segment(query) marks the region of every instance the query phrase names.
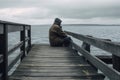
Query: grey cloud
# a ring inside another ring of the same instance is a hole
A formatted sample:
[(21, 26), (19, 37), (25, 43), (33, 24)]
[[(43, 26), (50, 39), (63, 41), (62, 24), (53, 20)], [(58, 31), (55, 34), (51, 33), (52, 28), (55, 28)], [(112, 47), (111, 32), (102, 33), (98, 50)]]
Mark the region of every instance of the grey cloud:
[(105, 7), (107, 8), (103, 7), (99, 8), (95, 8), (83, 9), (85, 8), (81, 9), (77, 8), (77, 9), (61, 8), (56, 7), (58, 8), (47, 9), (49, 10), (48, 14), (47, 12), (46, 15), (42, 15), (45, 14), (41, 12), (39, 8), (36, 12), (32, 13), (28, 13), (32, 15), (28, 15), (26, 14), (25, 16), (25, 14), (18, 17), (22, 17), (22, 16), (35, 19), (51, 18), (57, 17), (68, 18), (73, 18), (80, 19), (78, 18), (82, 19), (86, 19), (99, 17), (104, 18), (120, 18), (120, 10), (119, 12), (120, 7), (119, 6), (115, 7), (117, 6), (113, 7)]
[(99, 7), (94, 7), (90, 8), (92, 7), (88, 8), (81, 8), (79, 7), (71, 9), (71, 8), (66, 7), (60, 8), (61, 7), (57, 8), (54, 8), (51, 14), (55, 14), (53, 15), (57, 14), (59, 16), (69, 18), (87, 18), (102, 17), (116, 18), (120, 18), (120, 12), (119, 8), (120, 10), (120, 5), (112, 5), (114, 6), (110, 5), (112, 6), (101, 7), (103, 6)]
[(42, 6), (41, 2), (42, 3), (44, 3), (44, 0), (0, 0), (0, 8), (13, 8), (26, 7), (36, 7), (34, 6), (38, 7), (36, 6)]
[(5, 8), (16, 7), (24, 1), (22, 0), (11, 0), (13, 1), (9, 0), (0, 0), (0, 8)]
[[(68, 6), (68, 3), (64, 4), (62, 4), (63, 2), (60, 4), (59, 2), (61, 1), (54, 3), (55, 0), (53, 0), (51, 1), (53, 2), (49, 2), (52, 0), (12, 0), (13, 1), (9, 0), (0, 0), (0, 8), (12, 8), (10, 9), (14, 8), (23, 7), (21, 8), (30, 7), (35, 7), (39, 9), (36, 12), (32, 13), (33, 12), (29, 13), (29, 12), (25, 14), (18, 15), (14, 15), (15, 17), (19, 17), (37, 19), (50, 18), (54, 18), (56, 16), (65, 18), (69, 18), (86, 19), (99, 17), (116, 18), (120, 18), (120, 9), (119, 11), (120, 7), (119, 2), (118, 3), (116, 2), (112, 4), (113, 3), (109, 4), (105, 3), (104, 5), (100, 4), (101, 5), (94, 5), (91, 1), (90, 6), (87, 2), (83, 4), (81, 2), (79, 6), (78, 2), (76, 6), (74, 2), (74, 4), (73, 6), (71, 2)], [(44, 10), (45, 8), (49, 10), (47, 14), (46, 12), (46, 15), (42, 15), (45, 13), (41, 13), (41, 10), (39, 10), (43, 8)], [(109, 0), (112, 1), (117, 1), (115, 0)], [(103, 0), (103, 2), (104, 4), (104, 0)], [(95, 0), (91, 0), (93, 1)], [(99, 4), (98, 2), (97, 4)]]

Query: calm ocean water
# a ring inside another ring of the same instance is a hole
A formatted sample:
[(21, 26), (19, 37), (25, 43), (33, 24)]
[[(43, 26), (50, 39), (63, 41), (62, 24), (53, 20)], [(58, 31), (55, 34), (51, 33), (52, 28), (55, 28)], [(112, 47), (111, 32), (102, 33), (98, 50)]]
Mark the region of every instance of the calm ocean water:
[[(87, 35), (91, 35), (98, 38), (108, 39), (112, 39), (111, 40), (116, 42), (120, 42), (120, 36), (119, 38), (120, 32), (120, 26), (63, 26), (63, 30), (65, 30), (81, 34)], [(34, 26), (36, 25), (32, 26), (32, 44), (42, 44), (40, 43), (45, 44), (49, 44), (48, 33), (49, 29), (51, 25), (45, 26)], [(20, 33), (18, 32), (14, 32), (16, 33), (9, 33), (9, 43), (8, 41), (9, 45), (9, 48), (13, 47), (14, 44), (18, 43), (19, 39), (20, 41), (20, 35), (19, 37)], [(92, 46), (91, 49), (91, 54), (96, 55), (110, 55), (110, 54), (106, 52), (96, 48)], [(79, 44), (81, 44), (81, 42), (75, 39), (72, 39)], [(15, 57), (16, 52), (15, 54), (9, 57), (10, 60), (12, 58), (10, 57)]]
[[(65, 30), (81, 34), (86, 35), (91, 35), (98, 38), (109, 39), (111, 39), (113, 41), (120, 42), (120, 37), (119, 39), (120, 31), (120, 27), (118, 26), (63, 26), (63, 30)], [(40, 44), (41, 43), (45, 43), (49, 44), (48, 36), (48, 32), (51, 25), (47, 26), (32, 26), (32, 43)], [(92, 51), (91, 53), (96, 55), (100, 55), (102, 54), (111, 55), (109, 54), (105, 54), (107, 53), (103, 51), (100, 51), (102, 50), (96, 48), (92, 46), (91, 51)], [(74, 39), (73, 40), (79, 44), (80, 44), (82, 43), (78, 40)]]
[[(86, 35), (91, 35), (95, 37), (101, 38), (110, 39), (113, 41), (115, 41), (120, 42), (120, 37), (119, 39), (120, 31), (120, 26), (63, 26), (63, 30), (65, 30), (81, 34)], [(48, 32), (51, 25), (47, 26), (32, 26), (32, 43), (49, 43), (48, 38)]]
[[(81, 34), (86, 35), (91, 35), (98, 38), (111, 39), (113, 41), (120, 42), (120, 37), (119, 39), (120, 31), (120, 26), (63, 26), (63, 30), (65, 30)], [(51, 25), (47, 26), (32, 26), (32, 43), (40, 44), (41, 43), (45, 43), (49, 44), (48, 36), (48, 32)], [(19, 40), (20, 39), (19, 32), (14, 32), (16, 33), (9, 33), (9, 46), (11, 46), (17, 43)]]
[[(120, 32), (120, 26), (63, 26), (63, 30), (65, 30), (81, 34), (85, 35), (89, 35), (99, 38), (107, 39), (111, 39), (111, 40), (116, 42), (120, 42), (120, 36), (119, 38)], [(45, 26), (36, 25), (37, 26), (33, 25), (35, 26), (32, 26), (32, 44), (49, 44), (48, 34), (49, 30), (49, 29), (51, 25)], [(17, 44), (20, 39), (20, 32), (16, 32), (14, 33), (9, 33), (9, 37), (8, 35), (9, 41), (8, 40), (9, 45), (9, 48), (13, 47), (16, 43)], [(101, 55), (105, 54), (106, 55), (110, 55), (110, 54), (106, 52), (92, 46), (91, 47), (91, 54), (97, 55)], [(81, 45), (81, 42), (80, 41), (75, 39), (71, 37), (73, 40), (74, 41)]]

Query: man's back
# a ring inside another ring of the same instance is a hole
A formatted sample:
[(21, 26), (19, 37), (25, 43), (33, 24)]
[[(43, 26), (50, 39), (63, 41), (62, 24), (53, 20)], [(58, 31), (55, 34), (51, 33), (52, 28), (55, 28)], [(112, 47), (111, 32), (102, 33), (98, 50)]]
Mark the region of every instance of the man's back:
[(67, 47), (68, 46), (69, 46), (71, 39), (72, 38), (68, 37), (67, 36), (63, 30), (62, 29), (61, 23), (62, 21), (58, 18), (56, 18), (54, 22), (54, 23), (49, 30), (49, 41), (51, 46), (63, 46), (63, 45)]
[(49, 37), (50, 45), (53, 46), (62, 46), (63, 41), (63, 37), (64, 39), (67, 35), (61, 30), (63, 29), (59, 28), (61, 27), (55, 24), (53, 24), (49, 31)]

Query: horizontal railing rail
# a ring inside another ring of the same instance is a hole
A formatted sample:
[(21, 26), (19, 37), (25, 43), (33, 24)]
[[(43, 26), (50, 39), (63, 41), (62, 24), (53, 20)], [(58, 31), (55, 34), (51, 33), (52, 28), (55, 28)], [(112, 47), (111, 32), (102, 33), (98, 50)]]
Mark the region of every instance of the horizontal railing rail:
[(0, 27), (1, 25), (0, 30), (0, 34), (3, 34), (3, 29), (5, 28), (1, 26), (7, 26), (8, 27), (7, 30), (8, 33), (12, 32), (21, 31), (24, 29), (23, 25), (24, 27), (25, 25), (25, 30), (29, 30), (31, 28), (29, 26), (31, 25), (22, 24), (9, 22), (8, 23), (5, 21), (0, 21)]
[(13, 22), (5, 21), (0, 20), (0, 24), (4, 24), (11, 25), (21, 25), (19, 26), (24, 25), (29, 26), (31, 25), (25, 24), (17, 23)]
[(115, 55), (120, 57), (120, 44), (114, 43), (116, 42), (106, 41), (106, 40), (93, 37), (79, 34), (65, 31), (67, 32), (67, 33), (75, 38), (85, 42), (98, 48), (102, 49)]
[(18, 61), (19, 60), (20, 60), (23, 54), (23, 51), (19, 52), (19, 53), (15, 59), (8, 65), (8, 70), (9, 72), (12, 67), (13, 69), (13, 67)]
[[(119, 63), (120, 59), (120, 52), (119, 54), (120, 50), (120, 44), (115, 43), (117, 42), (112, 42), (109, 40), (101, 39), (86, 35), (83, 35), (67, 31), (65, 31), (67, 34), (79, 40), (83, 41), (82, 47), (78, 46), (76, 43), (72, 42), (71, 41), (72, 46), (84, 56), (88, 62), (90, 62), (95, 68), (99, 69), (107, 76), (112, 80), (119, 80), (120, 78), (120, 71), (119, 73), (120, 67), (120, 61)], [(113, 59), (112, 57), (113, 61), (112, 59), (113, 62), (113, 68), (108, 66), (107, 64), (94, 55), (91, 55), (90, 52), (90, 45), (92, 45), (96, 47), (104, 50), (111, 53), (112, 55), (113, 53)], [(114, 63), (117, 63), (117, 65), (115, 64)], [(117, 56), (117, 61), (116, 59)]]
[[(13, 66), (19, 61), (17, 60), (22, 60), (30, 50), (31, 48), (31, 26), (26, 24), (15, 23), (11, 22), (4, 21), (0, 21), (0, 68), (1, 80), (8, 80), (8, 73)], [(18, 41), (18, 43), (8, 50), (8, 34), (11, 32), (17, 32), (19, 31), (20, 33), (20, 41)], [(20, 52), (16, 53), (19, 54), (15, 57), (16, 58), (9, 63), (11, 64), (8, 64), (8, 56), (12, 55), (12, 52), (13, 54), (16, 50), (20, 49)], [(27, 41), (28, 45), (26, 45), (26, 43)], [(27, 51), (26, 49), (27, 47)]]
[(14, 48), (13, 46), (10, 50), (9, 48), (8, 55), (11, 55), (12, 53), (23, 45), (23, 41), (19, 42), (18, 44), (14, 45)]

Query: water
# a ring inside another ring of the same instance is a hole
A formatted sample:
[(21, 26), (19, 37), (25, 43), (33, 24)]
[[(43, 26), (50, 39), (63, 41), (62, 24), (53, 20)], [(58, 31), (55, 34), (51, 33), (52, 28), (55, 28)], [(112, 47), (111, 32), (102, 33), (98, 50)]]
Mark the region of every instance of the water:
[[(120, 29), (119, 26), (63, 26), (63, 30), (65, 30), (73, 32), (82, 34), (87, 35), (91, 35), (98, 38), (109, 39), (111, 39), (113, 41), (120, 42), (120, 38), (119, 37), (120, 33)], [(49, 26), (32, 26), (32, 43), (36, 43), (37, 44), (41, 43), (45, 43), (49, 44), (48, 36), (48, 32), (51, 25), (47, 25)], [(103, 51), (102, 50), (100, 54), (100, 49), (96, 48), (92, 46), (91, 51), (92, 51), (91, 53), (95, 55), (103, 55), (101, 54), (111, 55), (107, 53), (108, 52)], [(81, 42), (75, 39), (72, 39), (76, 42), (78, 43), (76, 44), (81, 44)]]
[[(94, 36), (94, 37), (106, 39), (111, 39), (113, 41), (120, 42), (120, 37), (119, 39), (120, 31), (120, 27), (118, 26), (63, 26), (63, 30), (65, 30), (81, 34)], [(32, 26), (32, 44), (49, 44), (48, 34), (49, 30), (49, 29), (51, 25), (47, 25), (49, 26)], [(19, 35), (21, 34), (18, 32), (14, 32), (16, 33), (10, 33), (9, 36), (9, 43), (8, 41), (9, 45), (9, 48), (13, 47), (13, 45), (17, 44), (20, 39)], [(92, 46), (91, 49), (91, 54), (96, 55), (104, 55), (102, 54), (108, 55), (112, 55), (108, 53)], [(81, 42), (77, 40), (72, 38), (73, 40), (79, 44), (81, 44)], [(11, 57), (15, 57), (13, 56), (15, 55), (11, 56)], [(19, 53), (19, 50), (18, 51)]]
[[(110, 39), (113, 41), (115, 41), (119, 42), (120, 40), (119, 36), (120, 34), (120, 30), (119, 26), (65, 26), (64, 25), (63, 30), (65, 30), (73, 32), (82, 34), (87, 35), (91, 35), (95, 37), (101, 38)], [(47, 26), (32, 26), (32, 42), (35, 43), (48, 43), (49, 42), (48, 39), (48, 33), (50, 26), (51, 25)]]
[[(120, 27), (118, 26), (63, 26), (63, 30), (71, 31), (72, 32), (79, 33), (85, 35), (91, 35), (98, 38), (109, 39), (111, 39), (113, 41), (120, 42), (120, 37), (119, 39), (120, 31)], [(32, 26), (32, 43), (37, 44), (43, 43), (47, 43), (47, 44), (49, 43), (48, 36), (48, 32), (51, 25), (47, 25), (49, 26)], [(9, 46), (11, 46), (11, 47), (15, 44), (20, 40), (19, 32), (14, 32), (16, 33), (9, 33)]]

